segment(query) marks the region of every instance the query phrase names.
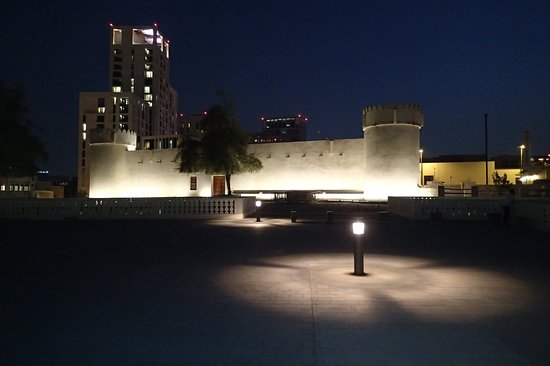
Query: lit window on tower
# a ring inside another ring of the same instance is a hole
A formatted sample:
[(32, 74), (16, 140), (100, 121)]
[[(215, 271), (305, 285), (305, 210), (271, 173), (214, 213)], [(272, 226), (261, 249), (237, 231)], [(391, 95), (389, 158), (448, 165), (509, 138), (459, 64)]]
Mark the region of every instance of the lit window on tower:
[(132, 40), (133, 44), (153, 44), (154, 38), (154, 30), (152, 29), (133, 29)]
[(122, 42), (122, 29), (113, 29), (113, 43), (114, 45), (123, 43)]

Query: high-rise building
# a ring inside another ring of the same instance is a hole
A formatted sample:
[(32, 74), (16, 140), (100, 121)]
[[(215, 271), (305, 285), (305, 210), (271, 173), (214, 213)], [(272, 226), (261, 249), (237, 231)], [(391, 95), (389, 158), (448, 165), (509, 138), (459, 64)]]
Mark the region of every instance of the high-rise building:
[(146, 148), (145, 143), (153, 140), (147, 136), (163, 136), (176, 135), (178, 131), (177, 92), (169, 83), (169, 69), (170, 43), (160, 32), (157, 25), (149, 26), (116, 26), (111, 24), (109, 40), (109, 90), (102, 92), (80, 92), (79, 118), (78, 171), (78, 190), (80, 195), (87, 196), (89, 192), (89, 163), (88, 159), (89, 133), (91, 129), (107, 129), (132, 131), (137, 135), (137, 149)]
[(131, 92), (142, 98), (150, 106), (150, 125), (146, 126), (148, 135), (169, 135), (177, 133), (177, 93), (171, 86), (169, 82), (169, 73), (170, 43), (160, 32), (156, 24), (152, 26), (111, 26), (109, 74), (111, 92)]
[(252, 143), (286, 142), (297, 141), (305, 141), (307, 138), (307, 124), (308, 118), (298, 114), (297, 116), (287, 117), (261, 118), (262, 127), (262, 131), (252, 136)]

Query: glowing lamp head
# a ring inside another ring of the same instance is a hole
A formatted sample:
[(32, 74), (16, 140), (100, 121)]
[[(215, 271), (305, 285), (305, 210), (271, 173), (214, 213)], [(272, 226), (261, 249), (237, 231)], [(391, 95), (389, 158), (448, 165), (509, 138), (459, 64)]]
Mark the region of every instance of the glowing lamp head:
[(365, 231), (365, 223), (363, 222), (357, 221), (352, 224), (353, 235), (363, 235)]
[(260, 200), (256, 200), (255, 203), (256, 207), (261, 207), (262, 203)]

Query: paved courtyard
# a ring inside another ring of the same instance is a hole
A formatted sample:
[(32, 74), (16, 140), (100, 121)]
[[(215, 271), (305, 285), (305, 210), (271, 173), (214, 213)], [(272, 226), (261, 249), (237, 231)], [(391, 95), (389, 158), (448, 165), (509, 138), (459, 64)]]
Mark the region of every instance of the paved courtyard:
[[(167, 221), (3, 221), (1, 252), (1, 312), (0, 365), (409, 365), (550, 365), (550, 279), (548, 234), (511, 226), (507, 228), (492, 222), (415, 222), (352, 209), (347, 210), (335, 211), (333, 223), (326, 223), (324, 215), (304, 214), (293, 224), (286, 214), (273, 211), (259, 223), (254, 218), (232, 221), (171, 220)], [(353, 276), (352, 216), (364, 216), (368, 227), (364, 240), (366, 277)]]

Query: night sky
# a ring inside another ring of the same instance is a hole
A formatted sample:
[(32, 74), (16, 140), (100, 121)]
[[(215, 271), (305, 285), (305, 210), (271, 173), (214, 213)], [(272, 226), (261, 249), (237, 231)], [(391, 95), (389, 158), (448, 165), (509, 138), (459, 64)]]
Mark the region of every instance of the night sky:
[(40, 134), (51, 156), (45, 167), (53, 175), (76, 175), (76, 165), (79, 91), (109, 91), (108, 58), (109, 25), (149, 25), (156, 22), (171, 44), (170, 72), (172, 84), (179, 94), (179, 111), (188, 114), (200, 113), (219, 100), (217, 92), (222, 91), (233, 100), (237, 116), (246, 130), (252, 132), (259, 130), (261, 116), (286, 116), (300, 113), (309, 117), (309, 139), (362, 137), (361, 114), (364, 106), (383, 103), (417, 103), (423, 108), (426, 126), (421, 130), (421, 144), (427, 157), (448, 154), (482, 154), (484, 150), (484, 114), (488, 115), (489, 155), (518, 154), (524, 131), (530, 131), (533, 150), (536, 154), (550, 153), (550, 1), (425, 1), (421, 2), (387, 1), (181, 1), (96, 1), (88, 2), (13, 2), (4, 11), (4, 30), (0, 36), (4, 51), (0, 70), (0, 83), (24, 88), (30, 119), (45, 130)]

